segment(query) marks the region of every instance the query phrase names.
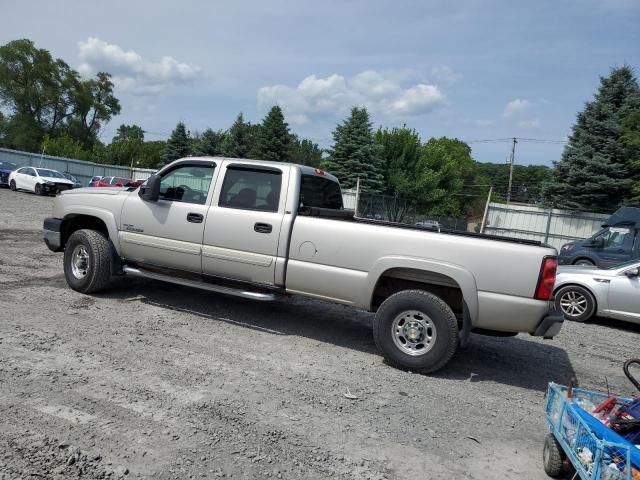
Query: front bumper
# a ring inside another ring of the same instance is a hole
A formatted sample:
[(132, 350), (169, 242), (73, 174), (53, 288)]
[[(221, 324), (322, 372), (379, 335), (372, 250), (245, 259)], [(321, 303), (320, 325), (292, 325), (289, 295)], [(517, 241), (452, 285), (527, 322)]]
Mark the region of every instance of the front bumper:
[(63, 251), (63, 247), (61, 243), (61, 230), (62, 220), (55, 218), (45, 218), (43, 226), (43, 238), (45, 243), (50, 250), (54, 252), (59, 252)]
[(73, 187), (72, 185), (64, 183), (41, 183), (41, 188), (45, 194), (56, 194), (62, 191), (72, 189)]
[(532, 336), (540, 336), (547, 340), (557, 335), (560, 331), (564, 322), (564, 315), (555, 309), (555, 306), (551, 306), (547, 314), (541, 319)]

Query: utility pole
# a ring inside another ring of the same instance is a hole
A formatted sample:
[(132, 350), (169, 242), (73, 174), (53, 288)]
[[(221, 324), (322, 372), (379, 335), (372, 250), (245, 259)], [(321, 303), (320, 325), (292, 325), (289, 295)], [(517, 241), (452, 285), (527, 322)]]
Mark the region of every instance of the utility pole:
[(510, 167), (508, 187), (506, 204), (509, 205), (511, 196), (512, 181), (513, 177), (513, 172), (515, 160), (515, 149), (517, 142), (517, 140), (514, 136), (513, 140), (512, 149), (510, 159)]

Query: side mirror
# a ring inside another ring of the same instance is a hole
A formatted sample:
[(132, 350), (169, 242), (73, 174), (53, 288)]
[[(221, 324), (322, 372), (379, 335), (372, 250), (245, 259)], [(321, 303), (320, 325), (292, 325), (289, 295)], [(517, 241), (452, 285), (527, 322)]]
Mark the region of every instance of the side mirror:
[(147, 180), (145, 184), (139, 188), (139, 195), (143, 200), (148, 201), (152, 201), (154, 202), (158, 200), (160, 191), (160, 186), (161, 178), (155, 175), (151, 175)]
[(604, 248), (605, 244), (604, 238), (600, 237), (598, 237), (592, 242), (592, 246), (596, 248)]
[(636, 267), (628, 270), (624, 272), (624, 275), (630, 278), (640, 276), (640, 269)]

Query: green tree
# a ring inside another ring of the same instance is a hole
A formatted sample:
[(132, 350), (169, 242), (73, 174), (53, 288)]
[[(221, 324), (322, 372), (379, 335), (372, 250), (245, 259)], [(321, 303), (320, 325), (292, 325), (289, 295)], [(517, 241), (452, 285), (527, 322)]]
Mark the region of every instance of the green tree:
[(243, 113), (240, 113), (228, 131), (223, 143), (222, 150), (224, 156), (234, 158), (253, 158), (256, 148), (256, 139), (260, 127), (244, 121)]
[(380, 193), (384, 188), (384, 177), (382, 161), (380, 154), (380, 147), (375, 143), (369, 116), (366, 108), (353, 107), (349, 117), (335, 128), (333, 134), (334, 144), (329, 153), (329, 157), (325, 163), (324, 168), (339, 178), (343, 188), (354, 188), (359, 177), (362, 191), (374, 193)]
[(73, 159), (88, 160), (92, 160), (92, 152), (85, 149), (81, 143), (67, 135), (51, 138), (46, 134), (43, 141), (43, 147), (45, 154), (55, 156)]
[(319, 168), (322, 162), (322, 156), (323, 150), (314, 142), (308, 139), (300, 139), (297, 135), (293, 134), (291, 136), (290, 152), (289, 157), (291, 162), (299, 164)]
[(628, 115), (623, 119), (622, 126), (622, 133), (621, 140), (627, 149), (630, 160), (630, 165), (629, 169), (630, 175), (634, 181), (632, 183), (631, 195), (626, 200), (630, 203), (640, 203), (640, 110)]
[(415, 171), (414, 194), (420, 211), (442, 216), (459, 216), (464, 214), (465, 204), (464, 197), (459, 196), (466, 180), (475, 176), (475, 163), (471, 156), (471, 149), (467, 144), (459, 140), (443, 137), (438, 139), (432, 138), (422, 147), (420, 157), (417, 162)]
[(626, 200), (633, 196), (633, 183), (639, 179), (638, 173), (633, 164), (633, 148), (629, 148), (622, 140), (623, 132), (623, 119), (640, 110), (640, 89), (630, 67), (624, 66), (612, 70), (609, 76), (601, 79), (600, 85), (593, 101), (587, 103), (584, 110), (579, 113), (560, 161), (556, 163), (552, 180), (545, 189), (545, 195), (550, 202), (561, 207), (591, 210), (613, 210)]
[(83, 145), (84, 150), (89, 150), (97, 140), (100, 129), (115, 115), (120, 112), (120, 104), (113, 94), (113, 85), (108, 74), (100, 72), (95, 79), (81, 80), (78, 73), (60, 59), (54, 59), (47, 50), (36, 48), (33, 42), (25, 39), (10, 42), (0, 47), (0, 106), (8, 113), (3, 144), (16, 148), (31, 151), (38, 151), (46, 134), (51, 138), (66, 134)]
[(421, 154), (422, 148), (420, 137), (414, 129), (403, 128), (384, 129), (380, 128), (375, 135), (375, 141), (381, 148), (381, 156), (384, 167), (385, 194), (398, 196), (407, 195), (412, 192), (416, 167)]
[[(512, 183), (511, 198), (514, 202), (531, 203), (539, 203), (542, 199), (542, 189), (543, 185), (550, 181), (552, 176), (552, 169), (543, 165), (518, 165), (514, 165)], [(467, 183), (472, 184), (490, 185), (494, 186), (492, 197), (495, 200), (506, 200), (508, 184), (510, 165), (505, 163), (476, 162), (476, 168), (479, 179)], [(482, 194), (486, 193), (486, 189), (478, 189), (477, 191)]]
[(128, 166), (137, 162), (137, 158), (144, 141), (144, 130), (139, 126), (122, 124), (118, 129), (110, 144), (106, 146), (101, 154), (101, 163)]
[(167, 142), (163, 141), (145, 141), (140, 147), (137, 153), (136, 162), (136, 166), (142, 168), (158, 168), (162, 166), (165, 156), (164, 152), (166, 147)]
[(200, 134), (194, 135), (193, 144), (193, 151), (195, 156), (218, 156), (222, 154), (223, 150), (223, 144), (225, 140), (226, 134), (224, 131), (215, 131), (209, 128)]
[(183, 122), (179, 122), (168, 140), (164, 152), (164, 160), (166, 164), (177, 159), (189, 156), (191, 153), (191, 140), (189, 135)]
[(286, 162), (290, 161), (291, 150), (291, 144), (292, 140), (288, 125), (285, 121), (283, 113), (279, 106), (273, 106), (265, 117), (258, 132), (254, 152), (256, 157), (264, 160)]

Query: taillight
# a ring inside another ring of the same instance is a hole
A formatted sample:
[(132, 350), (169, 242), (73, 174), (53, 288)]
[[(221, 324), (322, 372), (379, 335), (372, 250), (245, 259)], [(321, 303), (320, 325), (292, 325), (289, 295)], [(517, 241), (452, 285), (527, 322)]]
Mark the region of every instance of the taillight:
[(540, 300), (550, 300), (552, 296), (554, 287), (557, 268), (558, 265), (557, 258), (553, 257), (545, 257), (543, 260), (534, 298)]

